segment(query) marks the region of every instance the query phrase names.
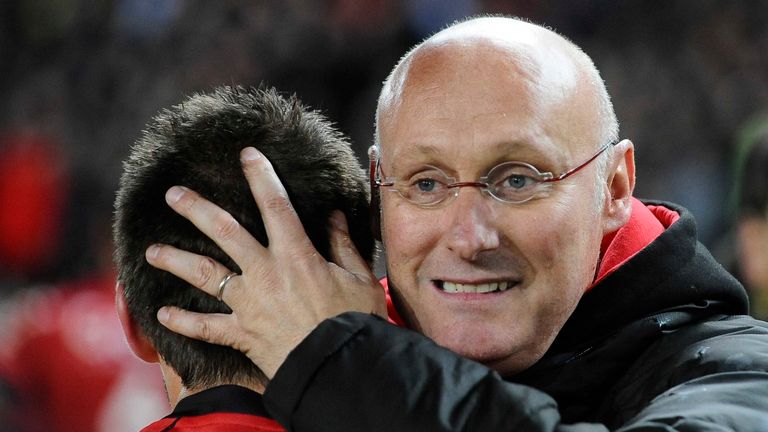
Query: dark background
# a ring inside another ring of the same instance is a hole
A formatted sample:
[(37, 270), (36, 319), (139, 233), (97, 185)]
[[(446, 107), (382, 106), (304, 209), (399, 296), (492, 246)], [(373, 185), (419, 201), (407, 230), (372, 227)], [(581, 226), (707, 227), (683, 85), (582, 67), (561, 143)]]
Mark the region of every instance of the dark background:
[(730, 163), (738, 131), (751, 116), (768, 107), (768, 1), (618, 1), (610, 0), (588, 1), (488, 1), (287, 0), (283, 1), (127, 0), (26, 0), (0, 2), (0, 287), (5, 293), (29, 285), (66, 280), (109, 265), (109, 227), (112, 201), (123, 159), (145, 123), (161, 108), (181, 101), (186, 95), (224, 84), (257, 85), (263, 81), (289, 93), (296, 92), (306, 103), (325, 112), (353, 141), (362, 163), (372, 139), (375, 102), (382, 81), (407, 48), (452, 21), (476, 13), (500, 13), (521, 16), (551, 27), (583, 47), (603, 73), (621, 123), (621, 136), (634, 140), (638, 167), (636, 195), (676, 201), (690, 208), (698, 218), (701, 240), (727, 253), (730, 244), (722, 239), (731, 222), (729, 215)]

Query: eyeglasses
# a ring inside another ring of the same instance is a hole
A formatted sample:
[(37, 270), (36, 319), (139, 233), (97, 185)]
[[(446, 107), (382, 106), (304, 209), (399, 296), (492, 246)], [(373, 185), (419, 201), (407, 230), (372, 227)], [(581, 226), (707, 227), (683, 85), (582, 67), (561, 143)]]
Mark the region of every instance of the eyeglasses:
[(477, 187), (497, 200), (505, 203), (520, 204), (530, 200), (542, 192), (552, 183), (563, 180), (584, 168), (610, 147), (615, 146), (619, 141), (611, 141), (603, 146), (589, 159), (577, 166), (558, 175), (548, 172), (541, 172), (535, 167), (527, 163), (512, 161), (502, 163), (492, 168), (486, 175), (481, 177), (475, 182), (457, 182), (456, 178), (448, 176), (439, 168), (430, 166), (404, 180), (392, 177), (383, 177), (380, 165), (380, 159), (376, 157), (370, 159), (370, 174), (371, 188), (388, 187), (408, 201), (420, 207), (435, 207), (457, 196), (461, 187)]

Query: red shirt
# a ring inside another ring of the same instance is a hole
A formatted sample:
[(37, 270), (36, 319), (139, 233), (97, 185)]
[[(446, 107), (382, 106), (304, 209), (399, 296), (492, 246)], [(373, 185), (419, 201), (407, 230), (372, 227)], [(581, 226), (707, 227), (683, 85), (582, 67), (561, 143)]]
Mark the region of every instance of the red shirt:
[(140, 432), (185, 431), (279, 432), (285, 431), (275, 420), (271, 419), (264, 408), (261, 395), (248, 389), (233, 385), (222, 385), (189, 396), (182, 399), (170, 415), (147, 426)]
[(26, 431), (133, 431), (168, 412), (169, 407), (158, 365), (142, 362), (131, 352), (125, 340), (114, 306), (114, 275), (106, 274), (46, 289), (28, 289), (15, 298), (1, 305), (4, 310), (0, 315), (0, 378), (10, 389), (10, 405), (4, 415), (12, 418), (0, 419), (0, 429), (17, 427)]

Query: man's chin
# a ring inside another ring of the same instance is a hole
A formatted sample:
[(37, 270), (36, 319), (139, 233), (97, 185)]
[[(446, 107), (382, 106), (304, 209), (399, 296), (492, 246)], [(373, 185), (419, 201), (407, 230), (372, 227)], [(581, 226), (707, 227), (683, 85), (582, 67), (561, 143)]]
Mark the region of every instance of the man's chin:
[(458, 341), (446, 341), (443, 343), (439, 342), (437, 343), (459, 355), (479, 362), (485, 364), (501, 361), (509, 357), (512, 353), (507, 349), (505, 350), (498, 347), (483, 345), (469, 343), (465, 343)]
[(533, 354), (529, 351), (512, 350), (507, 346), (482, 346), (466, 344), (442, 345), (446, 348), (461, 356), (475, 361), (495, 370), (503, 376), (511, 375), (522, 371), (528, 368), (541, 358), (541, 355)]
[(502, 376), (510, 376), (526, 370), (538, 361), (541, 356), (531, 357), (533, 356), (522, 356), (518, 355), (516, 356), (512, 356), (505, 358), (501, 358), (485, 360), (477, 360), (477, 361), (490, 368), (498, 372)]

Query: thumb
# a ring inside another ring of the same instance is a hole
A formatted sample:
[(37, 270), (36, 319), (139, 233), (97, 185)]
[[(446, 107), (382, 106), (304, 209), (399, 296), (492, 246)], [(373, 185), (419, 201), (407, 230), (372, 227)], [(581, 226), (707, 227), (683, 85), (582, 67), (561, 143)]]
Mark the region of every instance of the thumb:
[(353, 274), (363, 281), (369, 282), (374, 279), (370, 268), (370, 264), (361, 257), (350, 237), (345, 215), (339, 210), (333, 212), (331, 219), (333, 228), (330, 235), (331, 256), (334, 263), (345, 270)]

